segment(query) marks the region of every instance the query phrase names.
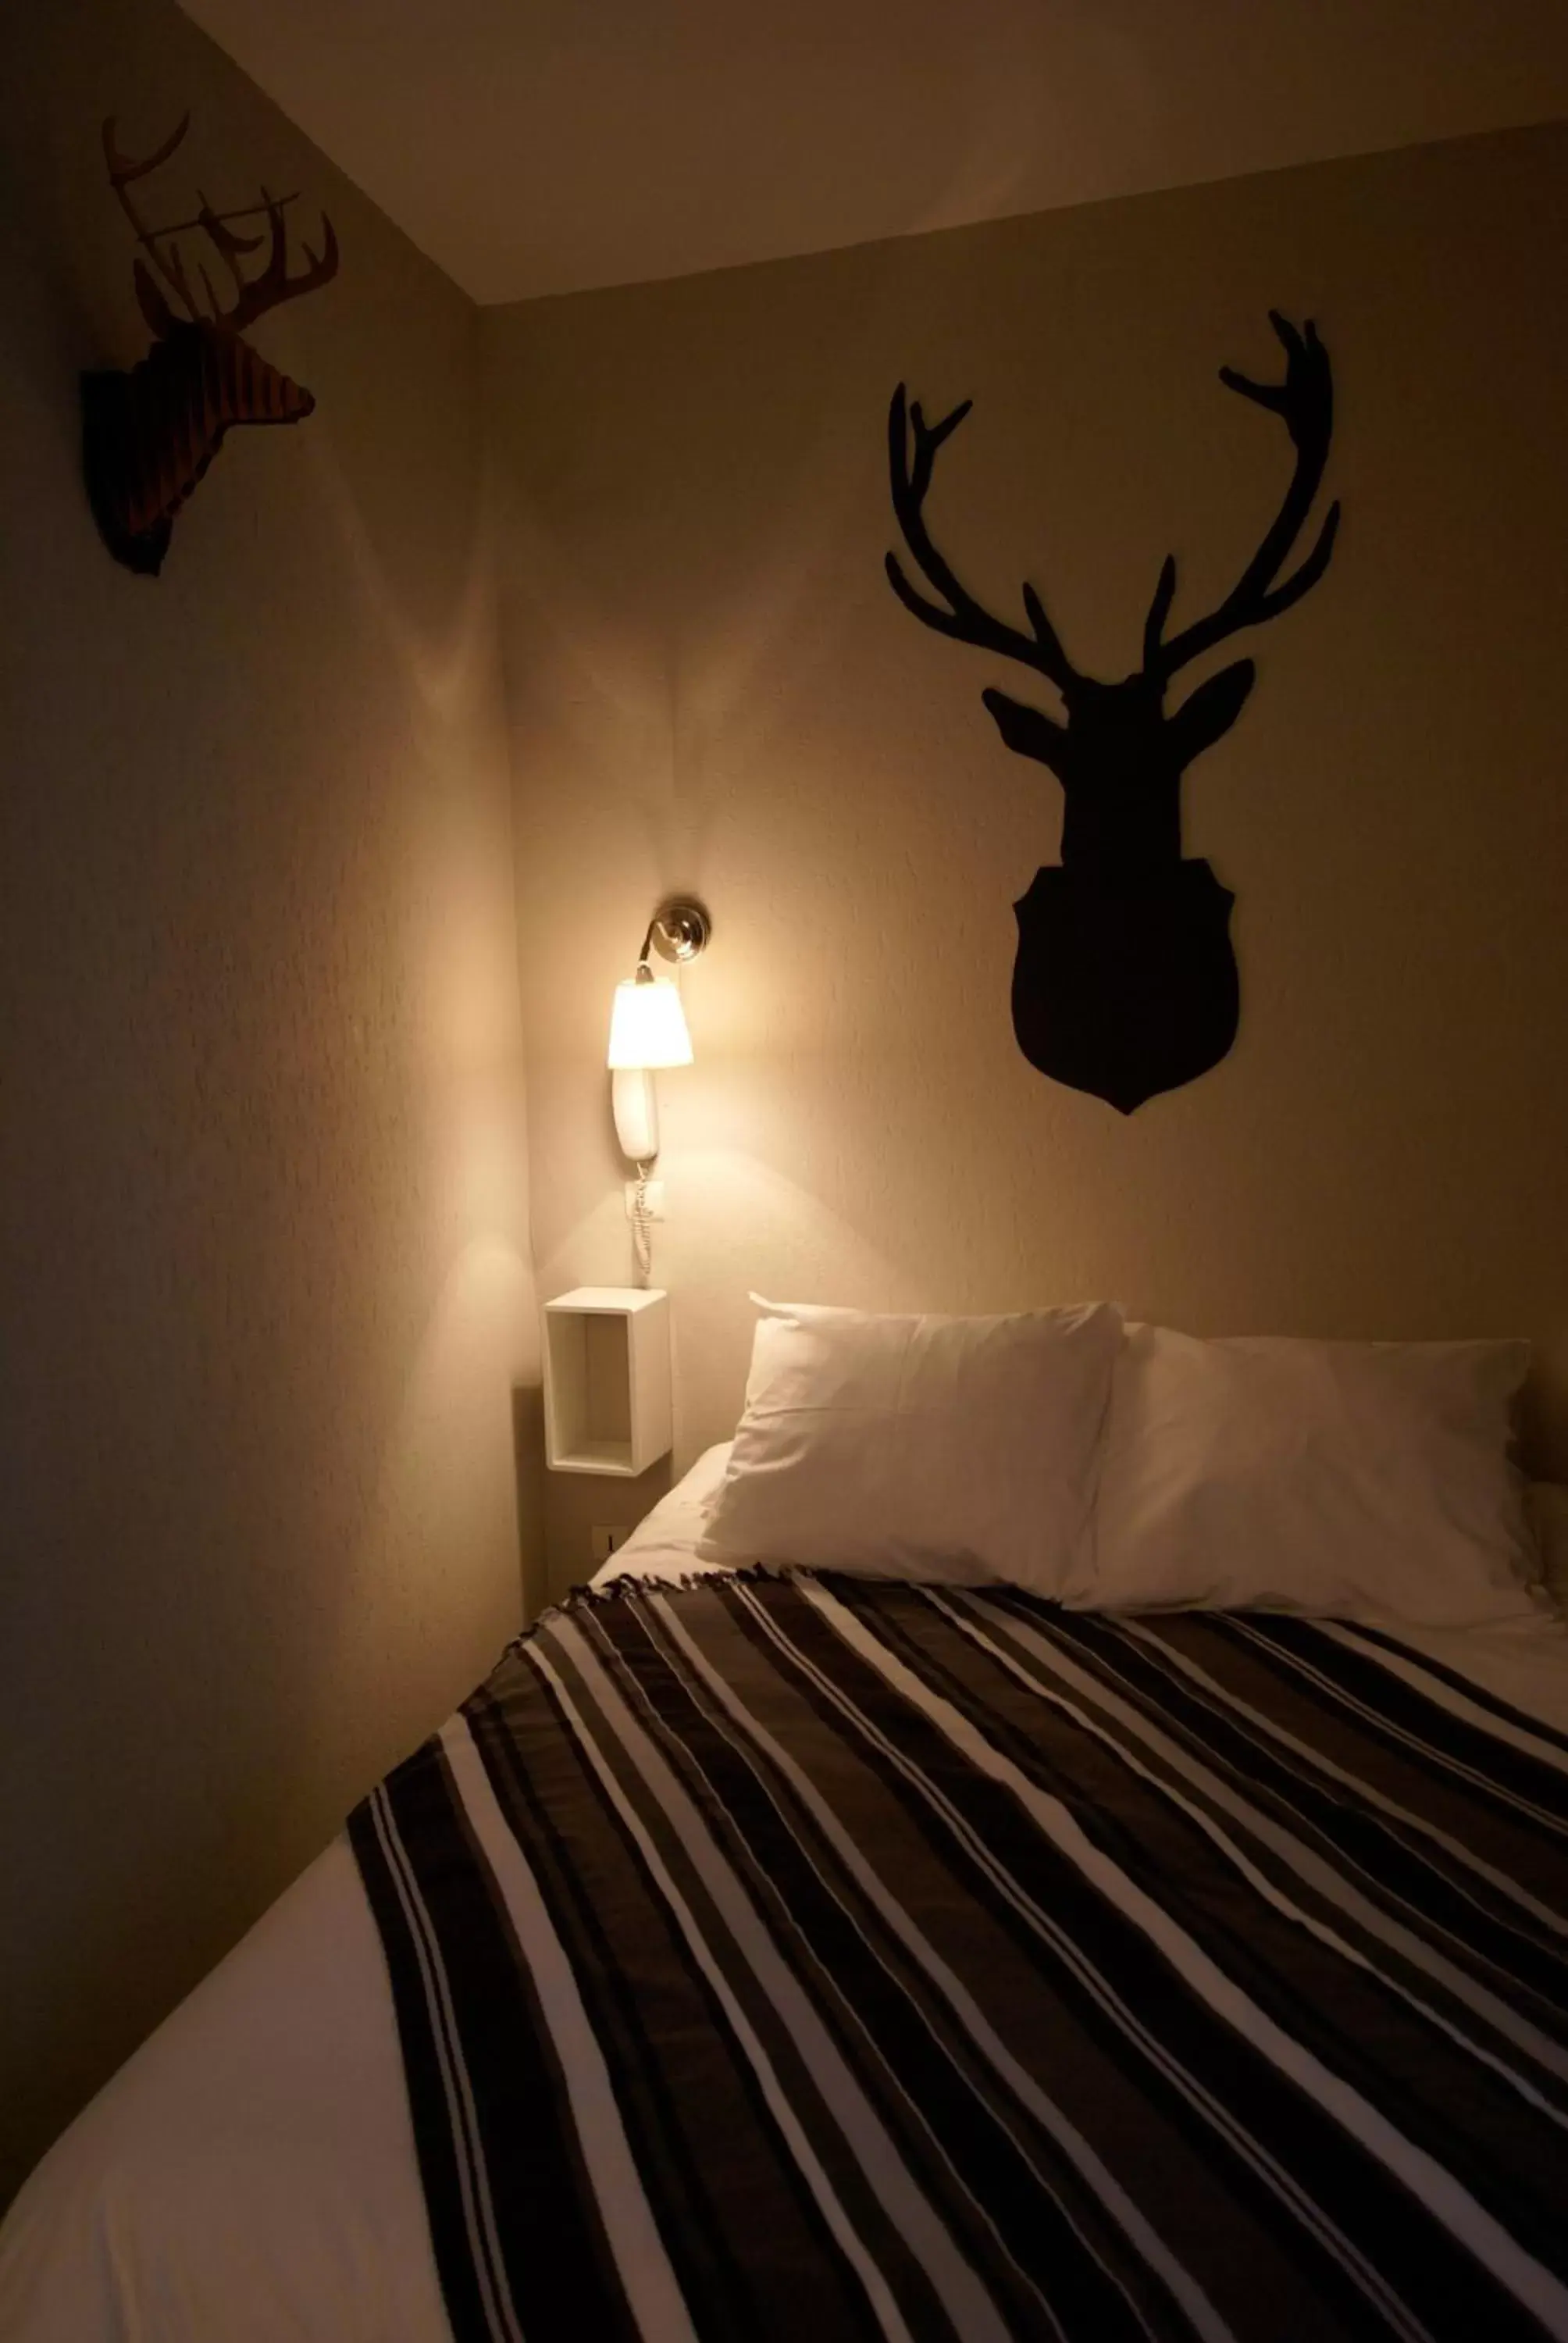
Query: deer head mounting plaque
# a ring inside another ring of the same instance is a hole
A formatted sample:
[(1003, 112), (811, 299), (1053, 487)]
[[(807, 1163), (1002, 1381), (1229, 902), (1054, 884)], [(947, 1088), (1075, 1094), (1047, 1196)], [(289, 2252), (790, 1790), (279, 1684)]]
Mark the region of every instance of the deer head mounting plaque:
[[(99, 370), (82, 376), (85, 467), (89, 499), (102, 536), (116, 558), (140, 574), (156, 575), (168, 547), (174, 516), (206, 473), (229, 428), (237, 424), (295, 423), (314, 411), (314, 397), (261, 357), (241, 337), (266, 311), (327, 284), (338, 271), (338, 250), (330, 221), (323, 216), (321, 253), (304, 247), (306, 266), (290, 276), (285, 210), (295, 196), (271, 196), (264, 186), (257, 203), (219, 214), (199, 193), (195, 216), (158, 229), (146, 226), (130, 189), (172, 157), (189, 127), (188, 113), (156, 153), (139, 161), (119, 152), (112, 119), (104, 124), (103, 143), (109, 180), (141, 246), (132, 271), (138, 306), (156, 339), (149, 354), (128, 371)], [(177, 239), (191, 233), (204, 235), (233, 283), (233, 298), (226, 308), (205, 265), (196, 264), (206, 305), (193, 288)], [(246, 263), (266, 244), (266, 258), (251, 276)], [(236, 222), (265, 222), (257, 234), (239, 233)]]
[(1231, 727), (1251, 689), (1256, 670), (1249, 659), (1222, 669), (1167, 713), (1164, 694), (1178, 670), (1241, 629), (1271, 619), (1302, 598), (1324, 573), (1333, 548), (1340, 507), (1331, 506), (1311, 551), (1287, 578), (1278, 578), (1306, 523), (1325, 468), (1333, 422), (1330, 361), (1310, 320), (1302, 330), (1270, 313), (1287, 359), (1283, 382), (1263, 385), (1222, 367), (1224, 385), (1282, 417), (1296, 451), (1293, 474), (1280, 509), (1237, 582), (1213, 611), (1165, 639), (1178, 576), (1173, 556), (1163, 563), (1144, 624), (1141, 666), (1109, 683), (1081, 673), (1070, 663), (1032, 585), (1021, 589), (1028, 632), (992, 616), (966, 590), (929, 535), (923, 510), (939, 450), (970, 409), (969, 400), (932, 425), (898, 386), (888, 418), (892, 503), (910, 558), (940, 601), (925, 598), (890, 552), (886, 572), (901, 602), (929, 628), (1026, 665), (1057, 688), (1066, 721), (990, 688), (981, 696), (1007, 746), (1048, 766), (1065, 792), (1060, 866), (1042, 868), (1015, 908), (1020, 931), (1012, 989), (1013, 1026), (1021, 1051), (1041, 1072), (1130, 1113), (1151, 1096), (1194, 1080), (1227, 1054), (1238, 1030), (1240, 985), (1228, 926), (1232, 898), (1203, 860), (1182, 859), (1180, 795), (1183, 769)]

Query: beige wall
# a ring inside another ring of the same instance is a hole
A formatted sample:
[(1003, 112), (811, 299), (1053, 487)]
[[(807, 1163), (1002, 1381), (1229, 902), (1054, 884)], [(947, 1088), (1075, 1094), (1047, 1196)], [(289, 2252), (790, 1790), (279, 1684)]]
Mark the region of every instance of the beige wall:
[[(510, 1389), (535, 1363), (504, 736), (477, 423), (476, 314), (164, 0), (54, 0), (7, 12), (0, 27), (0, 325), (5, 435), (0, 467), (0, 970), (3, 973), (0, 1526), (0, 2197), (75, 2104), (334, 1830), (350, 1802), (451, 1706), (518, 1621), (519, 1552)], [(181, 520), (160, 582), (116, 569), (95, 539), (77, 477), (75, 370), (138, 351), (127, 234), (102, 177), (97, 124), (117, 110), (127, 143), (152, 146), (192, 106), (192, 167), (155, 201), (295, 186), (329, 203), (344, 247), (340, 282), (257, 328), (257, 344), (317, 391), (320, 410), (299, 429), (236, 435)]]
[[(1451, 144), (678, 282), (485, 313), (490, 402), (512, 488), (505, 579), (533, 1148), (533, 1222), (541, 1292), (628, 1272), (601, 1054), (609, 1001), (660, 890), (681, 881), (709, 900), (717, 940), (687, 989), (699, 1064), (662, 1081), (669, 1211), (655, 1270), (675, 1291), (679, 1456), (733, 1425), (749, 1338), (748, 1287), (863, 1304), (986, 1307), (1106, 1294), (1182, 1327), (1420, 1337), (1523, 1330), (1543, 1338), (1557, 1469), (1565, 1469), (1568, 756), (1564, 747), (1568, 129)], [(890, 535), (882, 417), (900, 375), (936, 413), (969, 395), (976, 410), (945, 455), (932, 508), (940, 538), (993, 608), (1032, 575), (1081, 665), (1125, 672), (1162, 554), (1182, 558), (1178, 620), (1216, 600), (1251, 549), (1286, 477), (1282, 433), (1215, 382), (1220, 362), (1270, 367), (1269, 306), (1320, 319), (1340, 383), (1332, 481), (1347, 515), (1333, 571), (1313, 598), (1248, 643), (1261, 677), (1237, 729), (1188, 775), (1187, 840), (1234, 889), (1244, 1017), (1235, 1052), (1208, 1077), (1127, 1119), (1031, 1071), (1009, 1025), (1014, 900), (1057, 851), (1060, 798), (1049, 774), (1000, 747), (979, 693), (1027, 677), (923, 631), (895, 603), (880, 570)]]

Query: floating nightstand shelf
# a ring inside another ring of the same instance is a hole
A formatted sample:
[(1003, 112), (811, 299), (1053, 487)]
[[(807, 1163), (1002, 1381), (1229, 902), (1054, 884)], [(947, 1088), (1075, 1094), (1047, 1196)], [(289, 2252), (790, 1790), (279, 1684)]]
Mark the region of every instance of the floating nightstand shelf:
[(547, 1303), (544, 1313), (544, 1377), (547, 1464), (553, 1471), (632, 1477), (644, 1472), (673, 1445), (668, 1297), (663, 1290), (583, 1287)]

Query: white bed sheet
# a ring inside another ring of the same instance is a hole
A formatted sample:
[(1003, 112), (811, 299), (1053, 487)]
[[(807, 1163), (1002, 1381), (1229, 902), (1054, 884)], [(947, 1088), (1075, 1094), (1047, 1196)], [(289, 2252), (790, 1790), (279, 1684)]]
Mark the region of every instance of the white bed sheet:
[(597, 1589), (630, 1574), (667, 1582), (722, 1571), (727, 1565), (699, 1561), (696, 1550), (707, 1505), (723, 1475), (734, 1443), (727, 1441), (707, 1449), (589, 1581)]
[(107, 2085), (57, 2143), (19, 2195), (0, 2234), (0, 2337), (15, 2343), (451, 2343), (427, 2233), (390, 1996), (377, 1934), (346, 1839), (331, 1845)]
[[(18, 2197), (0, 2233), (0, 2335), (6, 2343), (450, 2343), (427, 2227), (390, 1996), (377, 1933), (346, 1840), (332, 1845), (118, 2074), (56, 2144)], [(1544, 1619), (1482, 1630), (1402, 1631), (1405, 1643), (1568, 1734), (1568, 1629)], [(632, 1574), (667, 1580), (709, 1571), (694, 1554), (704, 1507), (729, 1455), (724, 1443), (707, 1452), (594, 1580), (601, 1585)]]

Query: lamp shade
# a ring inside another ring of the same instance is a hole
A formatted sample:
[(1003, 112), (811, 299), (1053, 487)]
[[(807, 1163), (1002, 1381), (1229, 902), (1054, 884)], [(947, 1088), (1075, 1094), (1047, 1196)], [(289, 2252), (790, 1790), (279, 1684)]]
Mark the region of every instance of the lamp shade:
[(618, 984), (615, 995), (608, 1057), (608, 1065), (613, 1071), (690, 1065), (694, 1056), (678, 990), (671, 982), (645, 977)]

